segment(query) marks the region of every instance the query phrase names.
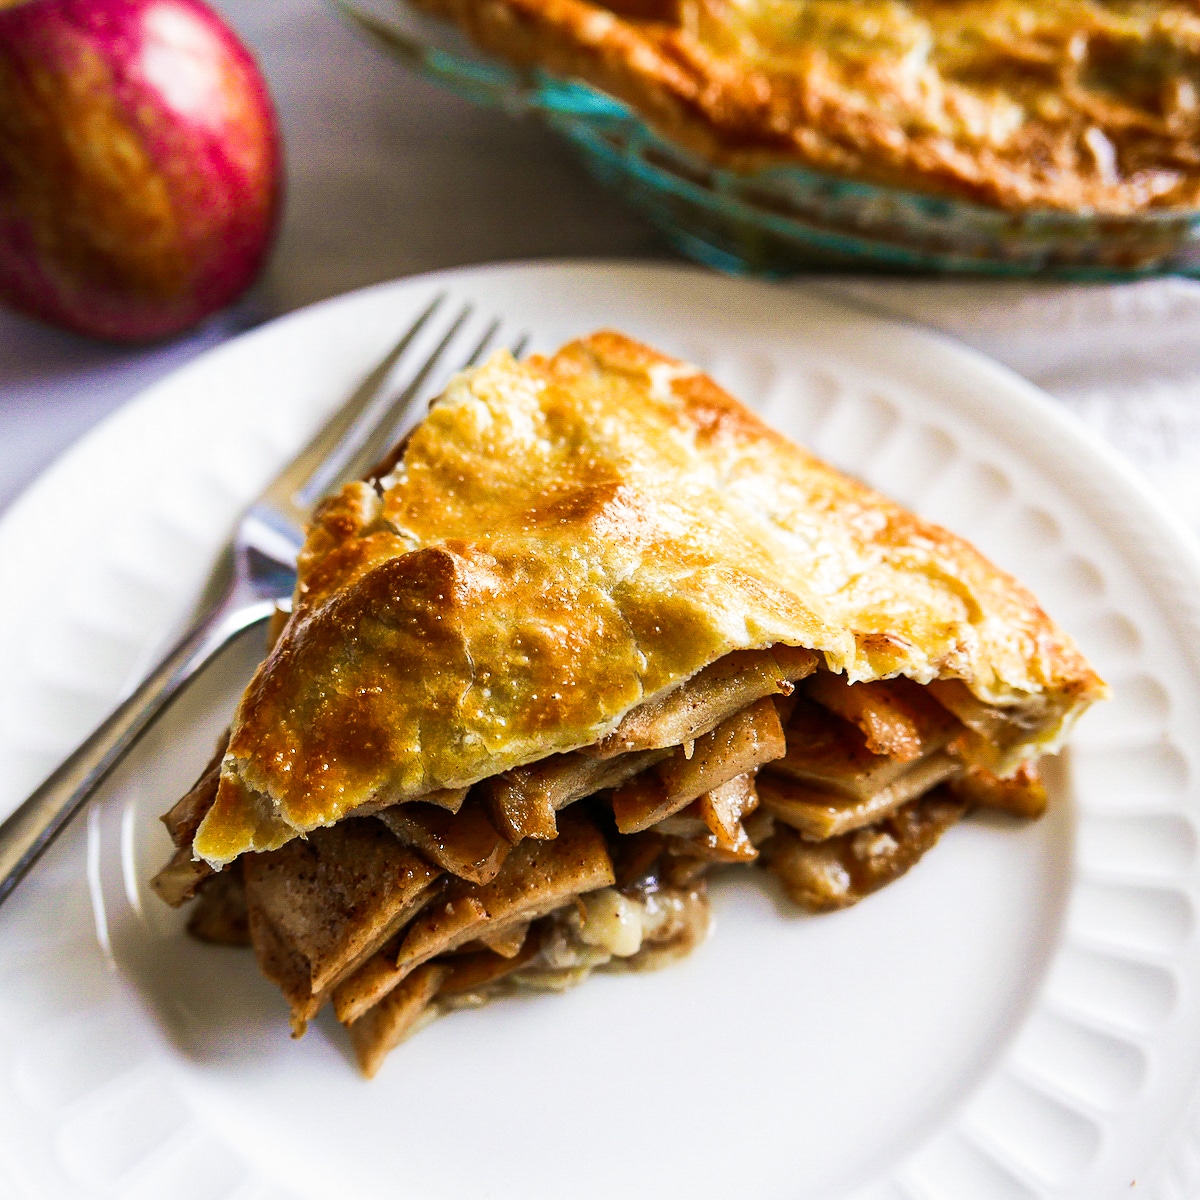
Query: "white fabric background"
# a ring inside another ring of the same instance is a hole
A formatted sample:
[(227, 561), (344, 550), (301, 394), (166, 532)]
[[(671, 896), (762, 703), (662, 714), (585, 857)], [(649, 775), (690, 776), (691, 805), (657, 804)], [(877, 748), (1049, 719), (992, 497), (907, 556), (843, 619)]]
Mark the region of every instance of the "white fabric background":
[[(288, 151), (288, 206), (270, 270), (252, 296), (196, 333), (165, 346), (136, 350), (99, 346), (0, 313), (0, 510), (69, 442), (141, 388), (246, 325), (345, 290), (404, 274), (466, 263), (546, 256), (659, 256), (671, 253), (650, 228), (589, 179), (555, 138), (534, 123), (475, 108), (416, 78), (360, 40), (323, 0), (215, 0), (259, 56), (279, 107)], [(825, 285), (888, 311), (935, 326), (997, 358), (1043, 387), (1137, 462), (1200, 531), (1200, 284), (1178, 279), (1105, 287), (824, 277)]]
[(1112, 286), (961, 282), (855, 280), (832, 281), (833, 288), (883, 309), (937, 327), (1002, 362), (1044, 388), (1136, 462), (1165, 493), (1193, 527), (1200, 532), (1200, 283), (1183, 279), (1167, 279)]

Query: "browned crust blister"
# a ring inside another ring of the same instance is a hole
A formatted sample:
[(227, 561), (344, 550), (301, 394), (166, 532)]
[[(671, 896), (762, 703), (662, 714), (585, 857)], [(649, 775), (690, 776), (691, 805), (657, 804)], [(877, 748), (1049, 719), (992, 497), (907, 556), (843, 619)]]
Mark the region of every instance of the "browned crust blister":
[(1048, 208), (1121, 214), (1165, 207), (1194, 207), (1200, 195), (1200, 108), (1195, 99), (1200, 70), (1200, 13), (1182, 0), (1113, 6), (1094, 0), (973, 0), (949, 5), (938, 0), (796, 0), (735, 4), (728, 0), (613, 0), (610, 7), (581, 0), (412, 0), (418, 8), (455, 22), (483, 49), (521, 66), (540, 65), (561, 76), (583, 79), (631, 105), (669, 138), (715, 163), (745, 170), (787, 162), (917, 191), (945, 193), (1010, 209)]

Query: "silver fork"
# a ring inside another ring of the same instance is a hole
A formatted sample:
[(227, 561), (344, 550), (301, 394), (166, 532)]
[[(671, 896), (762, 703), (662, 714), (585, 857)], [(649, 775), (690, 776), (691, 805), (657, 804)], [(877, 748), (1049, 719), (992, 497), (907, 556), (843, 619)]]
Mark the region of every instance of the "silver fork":
[[(445, 302), (442, 294), (432, 301), (315, 437), (284, 469), (245, 512), (206, 589), (200, 613), (190, 629), (92, 735), (49, 776), (0, 827), (0, 904), (7, 898), (34, 863), (188, 682), (238, 635), (268, 620), (273, 612), (290, 601), (304, 529), (319, 498), (343, 481), (368, 476), (410, 424), (426, 385), (471, 316), (470, 305), (460, 308), (432, 350), (412, 368), (399, 392), (381, 413), (373, 411), (384, 403), (393, 373)], [(501, 322), (495, 318), (456, 369), (476, 364), (498, 336)], [(528, 340), (522, 335), (511, 348), (519, 357)]]

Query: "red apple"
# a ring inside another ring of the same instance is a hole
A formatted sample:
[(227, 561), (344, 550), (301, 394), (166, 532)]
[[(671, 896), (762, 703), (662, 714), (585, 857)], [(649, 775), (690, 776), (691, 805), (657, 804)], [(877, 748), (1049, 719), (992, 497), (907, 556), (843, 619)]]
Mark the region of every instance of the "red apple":
[(277, 124), (266, 86), (249, 52), (213, 11), (194, 0), (0, 0), (0, 304), (84, 334), (130, 342), (161, 338), (185, 329), (239, 297), (259, 272), (269, 248), (281, 199), (281, 150)]

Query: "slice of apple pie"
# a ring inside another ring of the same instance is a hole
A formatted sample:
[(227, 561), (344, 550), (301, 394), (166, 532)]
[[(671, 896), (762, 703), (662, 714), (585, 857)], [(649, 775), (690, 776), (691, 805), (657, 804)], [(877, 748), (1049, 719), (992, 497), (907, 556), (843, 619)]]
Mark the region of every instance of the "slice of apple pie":
[(799, 904), (813, 911), (847, 906), (906, 871), (965, 810), (981, 805), (1035, 818), (1047, 802), (1035, 765), (1105, 686), (1024, 589), (962, 541), (824, 465), (766, 426), (697, 370), (614, 333), (600, 333), (520, 364), (504, 353), (452, 382), (383, 477), (350, 484), (320, 507), (301, 555), (293, 611), (244, 695), (225, 743), (193, 789), (163, 818), (178, 850), (153, 885), (171, 905), (199, 896), (188, 929), (204, 940), (253, 946), (264, 974), (283, 990), (297, 1036), (327, 1001), (346, 1027), (368, 1075), (400, 1039), (433, 1016), (521, 990), (566, 988), (596, 969), (652, 968), (688, 951), (708, 930), (704, 875), (717, 864), (765, 863)]

